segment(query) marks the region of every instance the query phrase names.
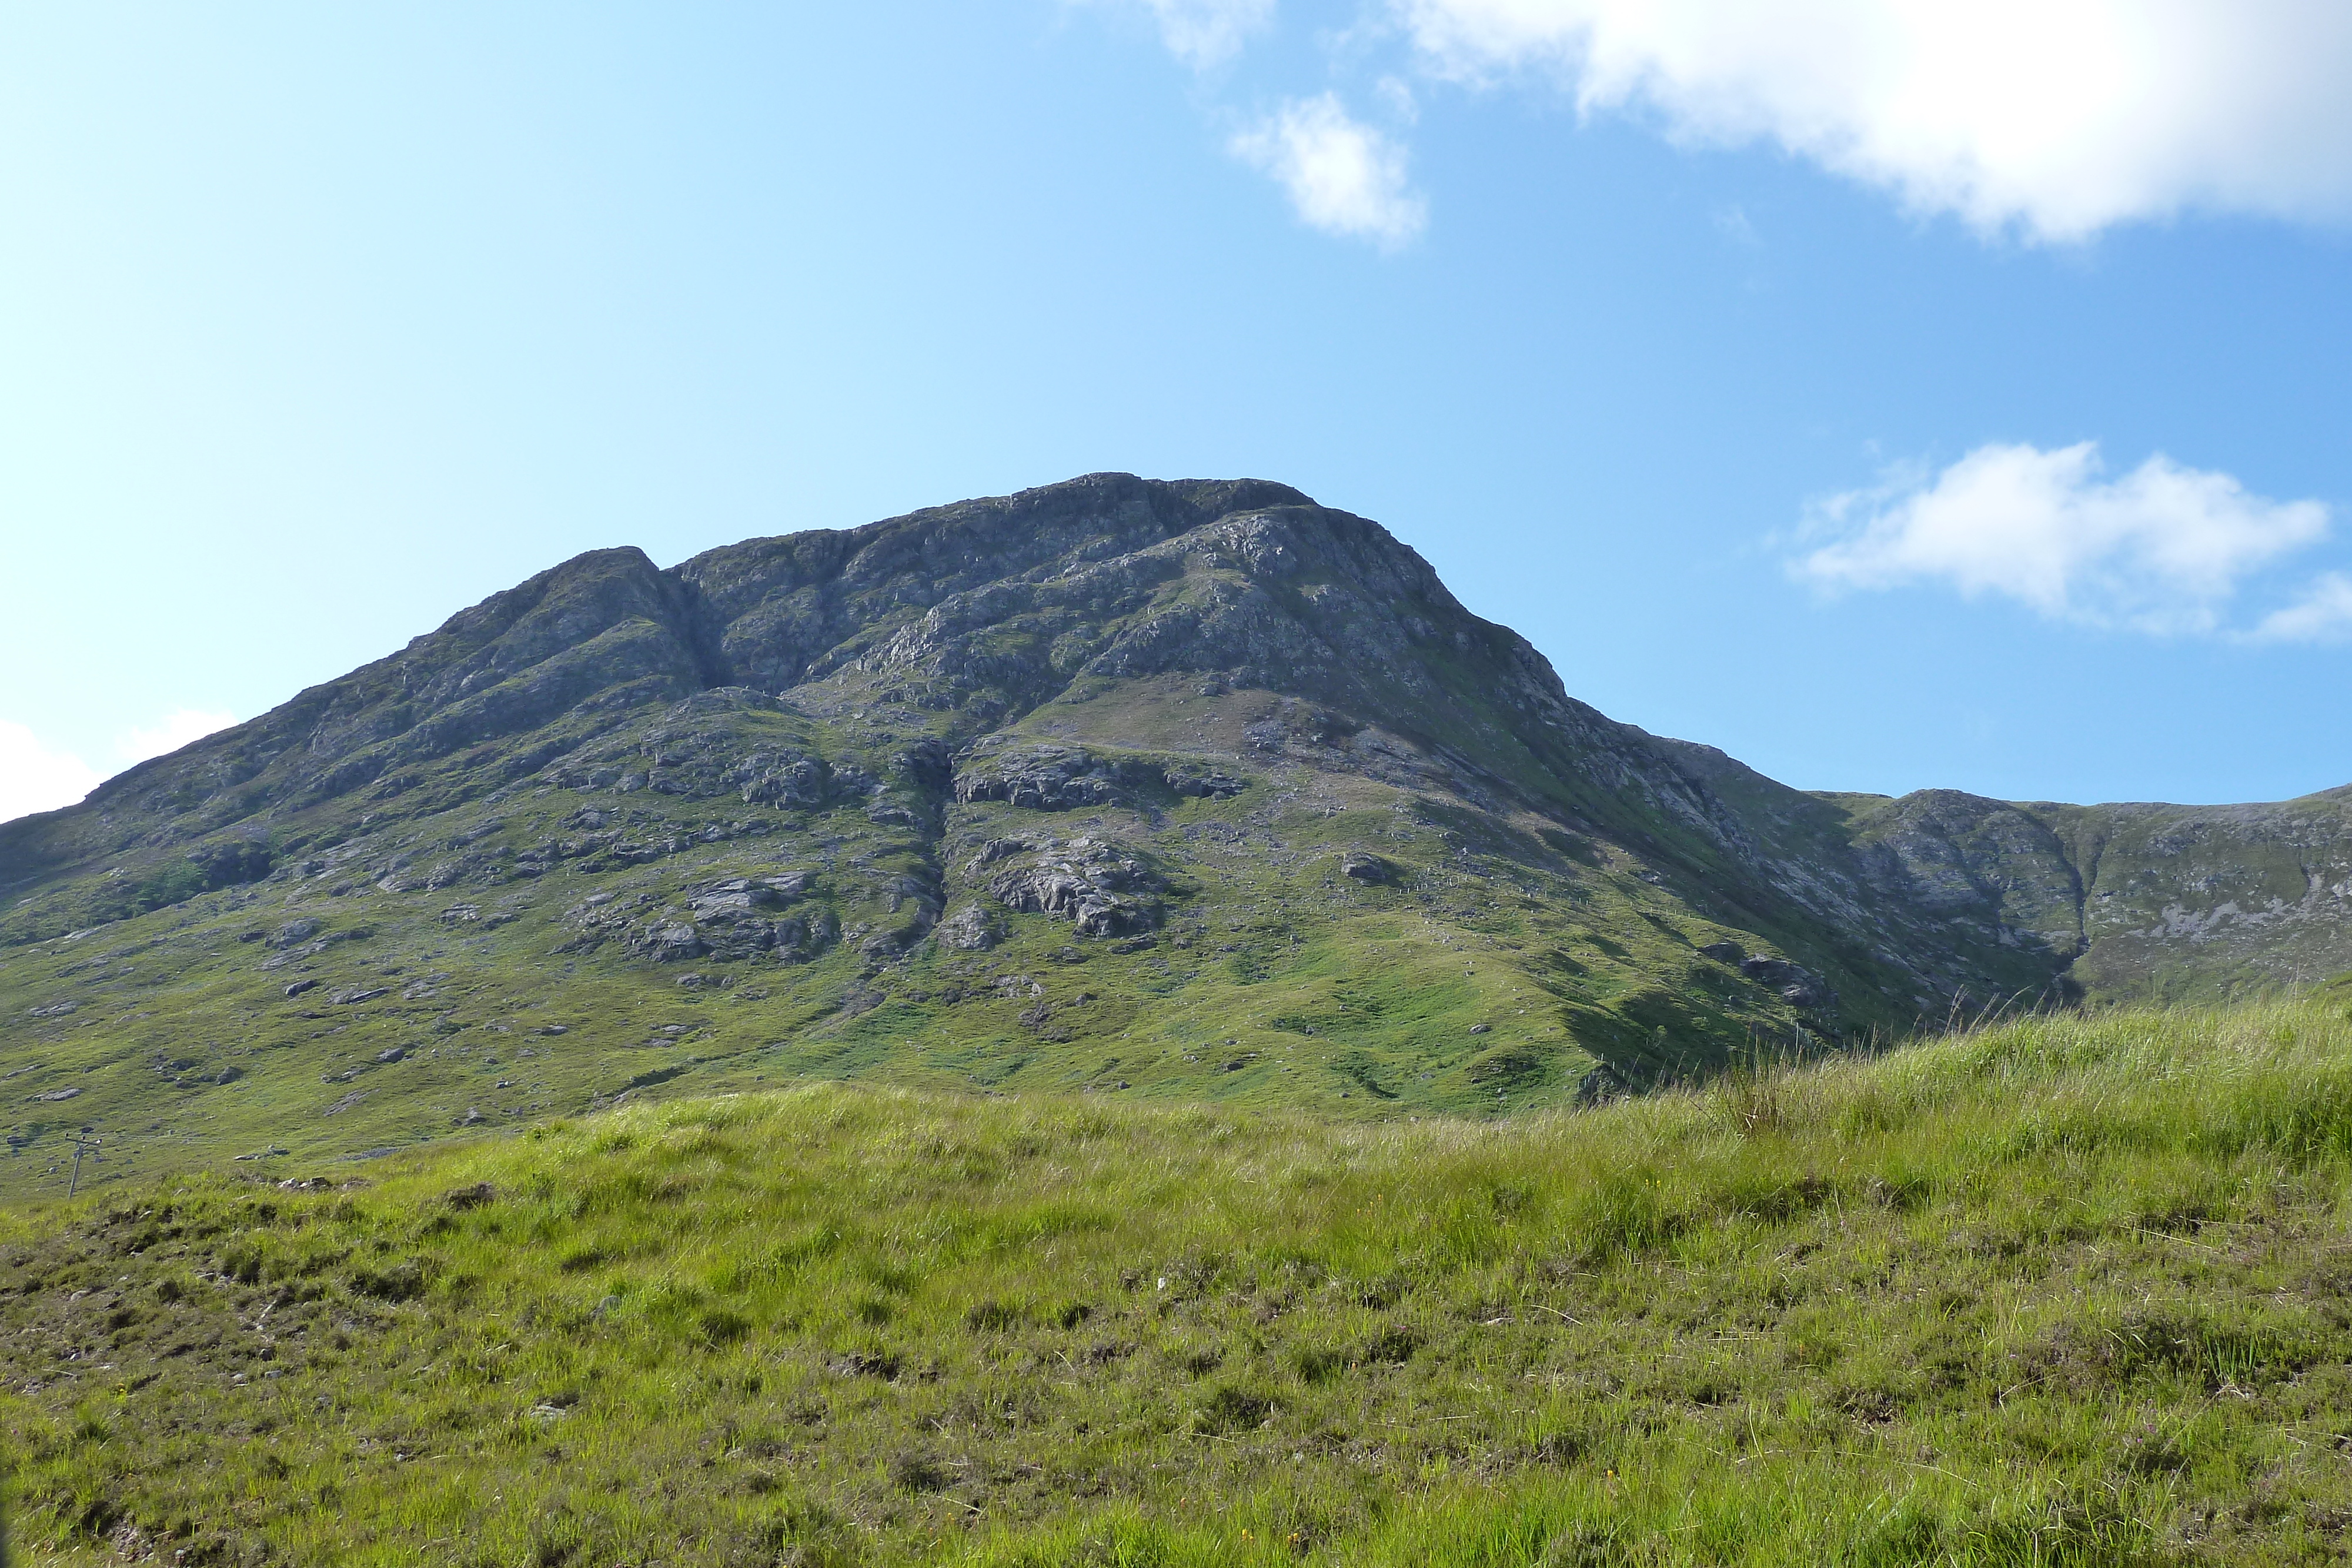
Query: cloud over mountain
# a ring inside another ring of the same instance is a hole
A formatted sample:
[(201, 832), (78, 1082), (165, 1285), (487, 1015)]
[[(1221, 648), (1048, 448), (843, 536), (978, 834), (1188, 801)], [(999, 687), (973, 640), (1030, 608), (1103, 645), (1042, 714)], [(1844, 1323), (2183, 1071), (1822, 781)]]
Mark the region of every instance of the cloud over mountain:
[[(0, 822), (74, 804), (98, 787), (106, 775), (67, 747), (47, 742), (27, 726), (0, 719)], [(234, 715), (225, 711), (179, 709), (151, 727), (133, 727), (114, 738), (113, 752), (120, 768), (170, 753), (237, 722)]]
[(101, 781), (101, 776), (78, 757), (44, 742), (32, 729), (21, 724), (0, 720), (0, 822), (36, 812), (51, 810), (78, 802)]

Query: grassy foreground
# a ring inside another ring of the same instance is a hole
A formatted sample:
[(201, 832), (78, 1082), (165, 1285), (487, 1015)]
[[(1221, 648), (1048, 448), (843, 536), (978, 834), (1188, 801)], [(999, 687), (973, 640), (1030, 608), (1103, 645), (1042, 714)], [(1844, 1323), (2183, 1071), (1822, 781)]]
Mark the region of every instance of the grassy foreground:
[(1454, 1564), (2302, 1563), (2344, 1557), (2352, 1497), (2352, 1030), (2338, 1000), (2029, 1020), (1882, 1057), (1761, 1073), (1584, 1113), (1391, 1124), (838, 1086), (628, 1108), (413, 1158), (271, 1180), (199, 1176), (0, 1215), (0, 1370), (19, 1555), (41, 1562), (561, 1564), (1380, 1563)]

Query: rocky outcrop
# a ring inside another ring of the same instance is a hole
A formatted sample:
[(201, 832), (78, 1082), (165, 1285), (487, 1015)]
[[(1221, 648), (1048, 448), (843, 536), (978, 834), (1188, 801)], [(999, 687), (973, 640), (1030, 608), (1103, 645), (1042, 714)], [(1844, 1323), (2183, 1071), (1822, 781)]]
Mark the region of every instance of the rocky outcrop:
[(986, 884), (991, 894), (1009, 910), (1067, 919), (1080, 936), (1121, 936), (1152, 929), (1161, 922), (1162, 907), (1157, 897), (1166, 883), (1144, 854), (1129, 845), (1082, 836), (1067, 840), (995, 840), (983, 846), (967, 871), (992, 867)]
[(647, 894), (626, 899), (613, 894), (595, 894), (566, 912), (563, 919), (572, 935), (558, 946), (558, 952), (585, 953), (613, 941), (631, 954), (657, 963), (769, 961), (793, 963), (816, 956), (841, 936), (838, 917), (829, 906), (798, 907), (811, 890), (811, 873), (793, 870), (756, 879), (730, 879), (691, 888), (681, 904), (666, 904)]
[(1837, 1008), (1838, 994), (1816, 975), (1784, 959), (1758, 955), (1742, 960), (1738, 967), (1746, 977), (1772, 990), (1790, 1005), (1803, 1010), (1827, 1013)]
[[(2263, 807), (2053, 806), (1926, 790), (1898, 800), (1792, 791), (1708, 747), (1649, 736), (1578, 704), (1525, 640), (1467, 612), (1420, 557), (1379, 526), (1265, 481), (1145, 481), (1101, 474), (1036, 490), (929, 509), (856, 528), (744, 541), (663, 570), (633, 548), (591, 551), (465, 611), (395, 653), (103, 785), (84, 806), (0, 826), (0, 943), (25, 943), (243, 888), (444, 890), (470, 900), (552, 876), (631, 874), (846, 812), (895, 845), (849, 939), (877, 963), (991, 929), (940, 918), (949, 904), (1045, 916), (1088, 936), (1150, 930), (1172, 895), (1134, 835), (1209, 801), (1284, 800), (1303, 774), (1371, 781), (1498, 824), (1593, 873), (1634, 876), (1673, 905), (1743, 934), (1788, 969), (1747, 977), (1791, 1008), (1860, 1022), (1940, 1013), (1950, 998), (2242, 985), (2352, 968), (2352, 815), (2340, 793)], [(566, 892), (565, 939), (660, 960), (805, 957), (838, 939), (845, 904), (743, 877), (740, 888), (589, 906)], [(940, 870), (951, 811), (992, 807), (1110, 814), (1102, 836), (1029, 844), (967, 888), (950, 890)], [(521, 790), (569, 790), (589, 800), (532, 841), (422, 831), (395, 846), (368, 841), (362, 824), (506, 800)], [(1361, 889), (1428, 884), (1363, 850), (1342, 858), (1339, 877)], [(871, 750), (846, 740), (887, 709), (895, 727)], [(661, 803), (725, 803), (682, 822)]]
[(1003, 924), (976, 902), (964, 905), (940, 923), (933, 932), (934, 938), (944, 947), (961, 951), (983, 951), (994, 946), (1003, 936)]
[(1199, 760), (1109, 756), (1084, 747), (1052, 745), (1005, 745), (1000, 737), (987, 737), (971, 747), (950, 782), (953, 799), (961, 803), (996, 801), (1022, 808), (1049, 811), (1097, 807), (1141, 804), (1173, 799), (1231, 799), (1247, 787), (1244, 779)]
[(1047, 746), (1008, 750), (973, 759), (955, 774), (951, 788), (958, 802), (999, 801), (1019, 807), (1047, 811), (1130, 803), (1139, 791), (1161, 785), (1160, 771), (1138, 762), (1100, 758), (1085, 749)]

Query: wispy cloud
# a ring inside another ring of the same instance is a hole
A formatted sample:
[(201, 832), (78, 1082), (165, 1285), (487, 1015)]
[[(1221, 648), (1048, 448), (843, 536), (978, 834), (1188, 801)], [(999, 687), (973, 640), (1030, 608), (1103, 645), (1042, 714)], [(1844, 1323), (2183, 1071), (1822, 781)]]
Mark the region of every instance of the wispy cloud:
[(1402, 246), (1422, 233), (1427, 223), (1427, 203), (1410, 186), (1405, 150), (1376, 128), (1351, 118), (1335, 93), (1286, 102), (1277, 112), (1231, 141), (1233, 153), (1271, 175), (1285, 188), (1300, 217), (1311, 225), (1335, 235), (1368, 240), (1389, 249)]
[(1725, 5), (1719, 0), (1391, 0), (1425, 66), (1442, 75), (1477, 82), (1531, 76), (1565, 82), (1584, 111), (1636, 111), (1685, 142), (1732, 144), (1768, 140), (1850, 178), (1892, 192), (1914, 210), (1953, 213), (1976, 226), (2057, 241), (2080, 240), (2111, 225), (2203, 207), (2287, 217), (2341, 217), (2352, 210), (2352, 97), (2341, 86), (2352, 65), (2352, 8), (2336, 0), (1789, 0), (1771, 5)]
[[(2166, 633), (2214, 632), (2222, 629), (2222, 611), (2253, 570), (2323, 538), (2331, 524), (2328, 508), (2314, 499), (2278, 503), (2250, 493), (2231, 475), (2189, 468), (2158, 454), (2119, 478), (2106, 479), (2095, 443), (2048, 450), (2021, 444), (1982, 445), (1931, 478), (1915, 476), (1874, 490), (1836, 495), (1811, 507), (1805, 533), (1831, 539), (1791, 563), (1796, 576), (1826, 589), (1882, 589), (1941, 580), (1969, 597), (1990, 593), (2013, 599), (2053, 619)], [(2326, 611), (2280, 611), (2271, 640), (2285, 640), (2300, 626), (2318, 627)]]
[(1248, 39), (1271, 26), (1276, 11), (1276, 0), (1122, 0), (1151, 15), (1169, 50), (1194, 69), (1208, 69), (1223, 64), (1238, 54)]
[(2335, 643), (2352, 639), (2352, 578), (2331, 570), (2314, 580), (2294, 601), (2268, 614), (2244, 638), (2254, 643)]
[(101, 775), (78, 757), (66, 750), (47, 745), (28, 727), (0, 719), (0, 821), (77, 803), (101, 781)]
[[(0, 719), (0, 821), (75, 804), (98, 787), (107, 776), (70, 749), (46, 742), (27, 726)], [(226, 711), (183, 709), (173, 712), (153, 726), (128, 728), (116, 737), (111, 747), (121, 768), (173, 751), (237, 721)]]
[(115, 742), (116, 753), (126, 765), (175, 751), (194, 741), (238, 722), (234, 715), (223, 710), (177, 709), (155, 726), (128, 729)]

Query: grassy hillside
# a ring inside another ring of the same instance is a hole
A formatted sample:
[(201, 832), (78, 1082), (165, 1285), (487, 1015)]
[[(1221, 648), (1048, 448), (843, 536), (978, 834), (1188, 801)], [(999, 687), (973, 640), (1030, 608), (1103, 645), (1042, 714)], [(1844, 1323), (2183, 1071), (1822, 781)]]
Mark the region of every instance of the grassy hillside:
[(1583, 1113), (1363, 1124), (1286, 1113), (829, 1085), (619, 1109), (362, 1166), (320, 1163), (272, 1178), (199, 1173), (0, 1213), (0, 1394), (21, 1552), (39, 1562), (553, 1564), (1398, 1563), (1447, 1564), (2274, 1563), (2336, 1560), (2352, 1511), (2352, 1030), (2338, 998), (2225, 1011), (2032, 1019), (1879, 1058), (1758, 1073)]
[(1706, 1071), (1764, 1042), (1860, 1041), (1998, 997), (2060, 995), (2074, 934), (2049, 935), (2013, 826), (1958, 835), (1901, 807), (1870, 841), (1853, 808), (1792, 791), (1706, 747), (1659, 740), (1578, 704), (1530, 644), (1463, 607), (1421, 559), (1376, 525), (1261, 482), (1158, 484), (1110, 474), (866, 526), (744, 542), (661, 570), (635, 549), (592, 551), (471, 607), (395, 653), (108, 781), (80, 805), (0, 824), (0, 1202), (58, 1192), (84, 1130), (101, 1135), (100, 1185), (207, 1162), (316, 1162), (467, 1136), (638, 1098), (686, 1098), (820, 1079), (1298, 1108), (1329, 1115), (1484, 1118)]
[[(859, 792), (791, 810), (747, 806), (737, 791), (691, 794), (697, 756), (823, 754), (834, 776), (890, 777), (909, 733), (802, 719), (772, 704), (703, 698), (599, 742), (597, 766), (689, 776), (671, 792), (551, 785), (465, 799), (478, 768), (457, 761), (362, 821), (337, 821), (258, 881), (43, 942), (0, 947), (0, 1201), (66, 1192), (77, 1129), (95, 1125), (104, 1145), (81, 1178), (105, 1185), (248, 1155), (268, 1168), (397, 1148), (605, 1106), (620, 1096), (679, 1098), (816, 1078), (1302, 1107), (1326, 1114), (1486, 1114), (1570, 1103), (1600, 1061), (1623, 1078), (1715, 1061), (1751, 1038), (1790, 1039), (1799, 1015), (1780, 996), (1702, 948), (1748, 933), (1699, 915), (1643, 877), (1639, 862), (1527, 817), (1452, 810), (1426, 796), (1254, 748), (1236, 732), (1244, 705), (1207, 741), (1235, 791), (1223, 799), (1135, 790), (1133, 800), (1050, 812), (990, 800), (940, 805), (929, 828)], [(1080, 934), (1067, 915), (1009, 908), (989, 883), (1043, 857), (1081, 859), (1100, 845), (1149, 868), (1156, 927), (1122, 936)], [(797, 886), (760, 916), (804, 934), (800, 948), (661, 961), (646, 951), (651, 934), (691, 926), (716, 890), (782, 876)], [(970, 911), (986, 917), (985, 946), (950, 946), (913, 923)], [(1375, 882), (1342, 871), (1368, 851), (1383, 869)]]

